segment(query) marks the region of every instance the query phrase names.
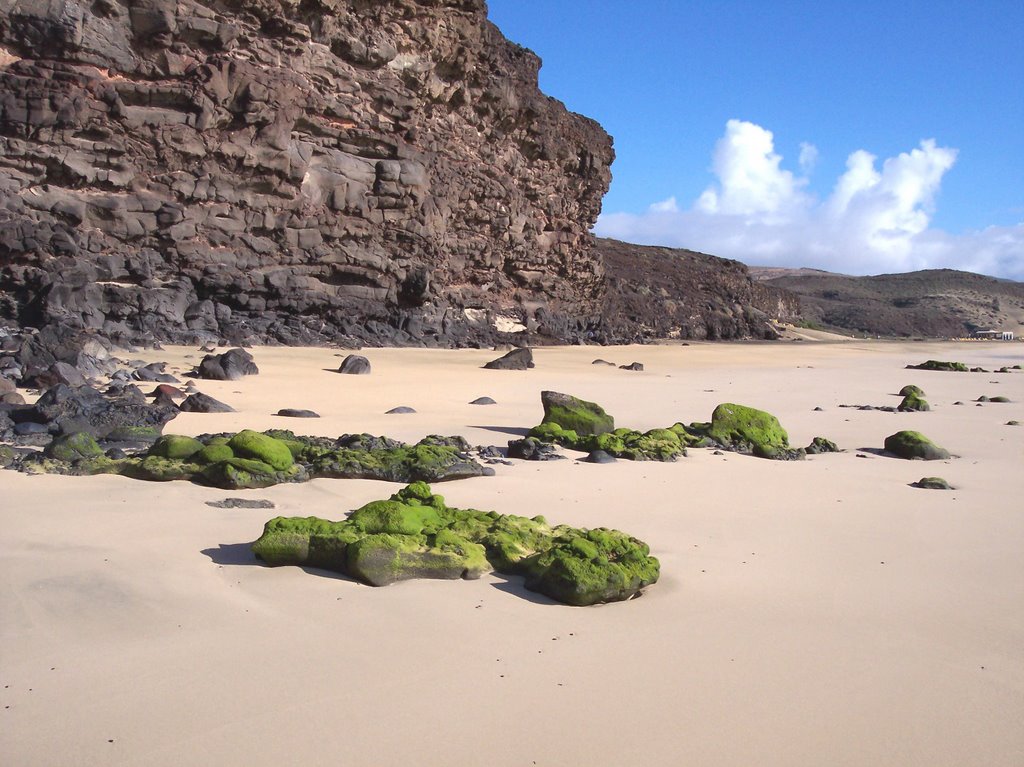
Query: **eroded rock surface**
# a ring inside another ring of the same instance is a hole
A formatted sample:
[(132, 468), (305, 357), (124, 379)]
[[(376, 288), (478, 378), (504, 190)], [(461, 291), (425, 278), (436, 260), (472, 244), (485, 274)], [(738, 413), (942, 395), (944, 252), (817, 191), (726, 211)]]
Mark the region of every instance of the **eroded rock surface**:
[(562, 340), (582, 340), (596, 320), (604, 272), (589, 233), (610, 180), (611, 140), (599, 126), (538, 91), (539, 58), (505, 39), (487, 19), (484, 0), (384, 0), (380, 2), (251, 0), (0, 0), (0, 317), (38, 327), (54, 323), (100, 330), (112, 338), (156, 337), (186, 342), (221, 338), (309, 343), (348, 337), (379, 343), (459, 343), (523, 329)]

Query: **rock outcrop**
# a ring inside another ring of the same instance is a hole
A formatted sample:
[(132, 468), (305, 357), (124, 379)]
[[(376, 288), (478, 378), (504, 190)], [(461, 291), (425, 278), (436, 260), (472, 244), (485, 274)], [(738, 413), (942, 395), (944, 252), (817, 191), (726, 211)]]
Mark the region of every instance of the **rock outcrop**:
[(487, 19), (484, 0), (308, 0), (0, 0), (0, 318), (37, 328), (56, 323), (99, 331), (111, 338), (193, 341), (219, 338), (306, 343), (329, 341), (456, 345), (523, 330), (560, 341), (586, 340), (593, 333), (604, 287), (603, 268), (589, 233), (610, 180), (611, 140), (599, 126), (538, 91), (539, 58), (505, 39)]

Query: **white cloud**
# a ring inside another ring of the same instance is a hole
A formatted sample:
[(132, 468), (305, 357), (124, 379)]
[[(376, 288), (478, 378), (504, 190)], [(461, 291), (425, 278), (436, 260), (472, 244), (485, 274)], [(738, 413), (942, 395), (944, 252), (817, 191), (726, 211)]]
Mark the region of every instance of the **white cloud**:
[[(863, 149), (853, 152), (829, 196), (823, 202), (806, 193), (807, 175), (797, 176), (782, 167), (782, 157), (775, 152), (772, 132), (752, 123), (731, 119), (714, 150), (712, 168), (717, 178), (688, 209), (680, 207), (674, 197), (654, 204), (644, 214), (609, 213), (601, 216), (594, 231), (600, 235), (641, 243), (684, 247), (755, 264), (807, 266), (854, 274), (895, 272), (947, 267), (1024, 280), (1024, 223), (954, 235), (929, 227), (943, 176), (955, 165), (957, 150), (938, 146), (934, 140), (923, 140), (918, 147), (882, 161)], [(799, 161), (805, 175), (817, 160), (817, 148), (802, 143)]]
[(782, 157), (774, 152), (773, 134), (756, 124), (738, 120), (731, 120), (727, 123), (725, 135), (716, 143), (713, 159), (713, 170), (720, 183), (708, 188), (696, 202), (697, 209), (709, 214), (738, 214), (772, 219), (803, 203), (799, 188), (807, 182), (780, 168)]
[(799, 166), (802, 172), (805, 176), (810, 175), (817, 163), (819, 156), (819, 152), (816, 146), (807, 142), (800, 142)]
[(651, 204), (649, 207), (649, 211), (653, 213), (664, 213), (666, 212), (675, 213), (679, 211), (676, 198), (674, 195), (665, 200)]

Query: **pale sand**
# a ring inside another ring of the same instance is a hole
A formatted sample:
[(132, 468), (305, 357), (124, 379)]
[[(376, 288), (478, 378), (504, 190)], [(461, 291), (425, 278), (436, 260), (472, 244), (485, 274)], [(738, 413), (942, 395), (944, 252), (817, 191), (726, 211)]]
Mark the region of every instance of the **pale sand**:
[[(2, 534), (0, 574), (0, 762), (9, 765), (900, 765), (1024, 765), (1024, 428), (1003, 425), (1024, 418), (1024, 373), (993, 375), (905, 371), (903, 365), (934, 357), (993, 367), (1022, 362), (1020, 344), (897, 344), (852, 342), (541, 349), (530, 372), (485, 371), (479, 365), (498, 355), (487, 351), (366, 350), (374, 373), (359, 378), (324, 371), (341, 363), (332, 349), (256, 349), (261, 375), (236, 382), (199, 382), (202, 390), (239, 408), (237, 415), (180, 415), (167, 431), (185, 433), (280, 426), (329, 435), (363, 430), (413, 440), (429, 433), (462, 434), (475, 444), (500, 444), (540, 419), (539, 392), (547, 387), (598, 401), (623, 425), (645, 428), (706, 419), (719, 401), (746, 403), (776, 413), (798, 446), (824, 434), (848, 451), (787, 464), (698, 449), (675, 464), (628, 463), (600, 466), (570, 460), (497, 466), (497, 476), (436, 486), (452, 504), (529, 515), (543, 513), (553, 522), (621, 528), (649, 542), (662, 564), (662, 580), (636, 601), (592, 608), (558, 606), (496, 576), (472, 582), (409, 582), (378, 590), (320, 572), (256, 566), (246, 548), (272, 514), (340, 516), (398, 488), (381, 482), (328, 480), (234, 493), (182, 483), (154, 484), (118, 478), (29, 477), (0, 471)], [(858, 454), (901, 428), (918, 428), (960, 457), (930, 464)], [(897, 414), (839, 409), (837, 404), (898, 404), (892, 393), (908, 382), (924, 387), (934, 412)], [(233, 495), (274, 500), (277, 511), (212, 509), (203, 503)], [(952, 493), (908, 487), (925, 475), (941, 475), (959, 488)], [(282, 407), (314, 408), (325, 417), (303, 421), (269, 415)], [(642, 374), (590, 365), (595, 357), (647, 365)], [(973, 405), (982, 394), (1010, 396), (1012, 404)], [(145, 354), (180, 364), (190, 349)], [(396, 404), (417, 408), (415, 415), (383, 416)], [(465, 404), (483, 394), (499, 401), (494, 407)]]

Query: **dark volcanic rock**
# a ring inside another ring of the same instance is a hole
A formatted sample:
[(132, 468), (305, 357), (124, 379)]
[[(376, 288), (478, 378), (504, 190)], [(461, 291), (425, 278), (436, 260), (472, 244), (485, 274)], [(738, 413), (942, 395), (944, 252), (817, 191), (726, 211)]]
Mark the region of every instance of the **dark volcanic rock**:
[(207, 355), (192, 373), (197, 377), (209, 380), (237, 380), (247, 375), (254, 375), (259, 373), (259, 369), (255, 364), (250, 353), (240, 348), (235, 348), (219, 355)]
[(592, 450), (587, 456), (585, 460), (590, 463), (603, 464), (618, 462), (615, 457), (603, 450)]
[(525, 460), (541, 461), (562, 459), (566, 457), (560, 454), (552, 444), (544, 442), (534, 437), (526, 437), (521, 439), (509, 441), (507, 454), (509, 458), (515, 458)]
[(117, 396), (107, 397), (88, 385), (75, 388), (59, 383), (42, 394), (32, 409), (33, 417), (24, 419), (49, 424), (62, 433), (85, 432), (97, 438), (155, 440), (165, 424), (176, 416), (178, 411), (175, 407), (141, 404), (129, 396)]
[(320, 418), (321, 416), (317, 413), (311, 410), (305, 409), (283, 408), (275, 414), (282, 417), (303, 418)]
[(510, 351), (501, 357), (487, 363), (483, 366), (485, 369), (504, 370), (526, 370), (534, 367), (532, 352), (531, 348), (517, 348)]
[(498, 404), (492, 398), (487, 396), (483, 396), (475, 399), (468, 404), (475, 405), (491, 405)]
[(228, 412), (235, 412), (234, 408), (210, 396), (200, 392), (187, 396), (178, 407), (183, 412), (209, 413)]
[(621, 369), (631, 371), (642, 372), (644, 369), (644, 365), (638, 362), (634, 362), (628, 365), (622, 365), (618, 367)]
[(339, 373), (355, 375), (365, 375), (371, 373), (371, 365), (368, 359), (362, 355), (351, 354), (345, 357), (338, 370)]
[(739, 262), (686, 250), (638, 245), (599, 238), (596, 244), (607, 274), (607, 289), (602, 302), (603, 321), (593, 339), (642, 342), (654, 338), (669, 338), (717, 340), (743, 338), (778, 338), (772, 320), (792, 320), (798, 317), (800, 305), (796, 297), (786, 291), (754, 281), (747, 267)]
[(604, 272), (589, 233), (610, 180), (611, 140), (599, 125), (538, 92), (539, 57), (509, 41), (488, 21), (485, 0), (285, 2), (281, 0), (96, 0), (0, 0), (0, 316), (39, 326), (57, 323), (138, 339), (155, 336), (191, 343), (223, 338), (308, 343), (346, 337), (390, 344), (457, 343), (496, 335), (496, 327), (526, 326), (530, 332), (564, 341), (582, 338), (597, 313)]
[(388, 410), (385, 414), (413, 414), (417, 412), (416, 410), (410, 407), (406, 406), (398, 406)]

